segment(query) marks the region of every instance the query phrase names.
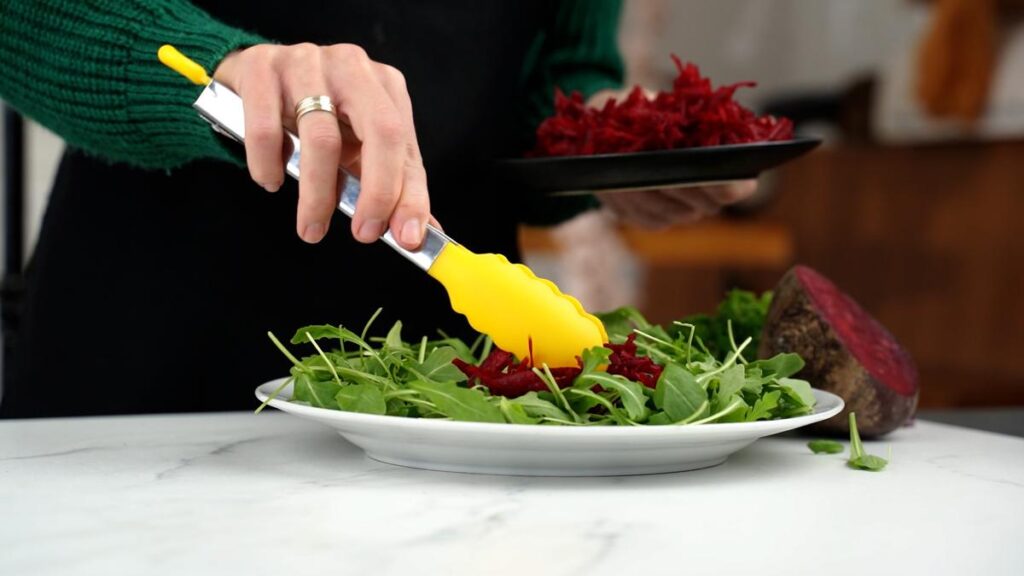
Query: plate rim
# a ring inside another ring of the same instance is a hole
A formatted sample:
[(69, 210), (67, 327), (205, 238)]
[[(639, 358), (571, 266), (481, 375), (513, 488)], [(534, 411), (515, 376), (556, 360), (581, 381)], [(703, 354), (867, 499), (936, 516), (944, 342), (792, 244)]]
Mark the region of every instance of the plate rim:
[[(591, 438), (676, 434), (697, 436), (717, 433), (776, 433), (780, 426), (793, 429), (825, 420), (841, 412), (845, 406), (844, 400), (836, 394), (816, 388), (811, 388), (819, 404), (824, 400), (835, 404), (819, 412), (783, 419), (746, 422), (714, 423), (692, 426), (538, 426), (503, 423), (474, 422), (368, 414), (307, 406), (283, 399), (284, 391), (273, 399), (269, 400), (268, 405), (284, 412), (321, 420), (328, 419), (333, 421), (401, 429), (435, 430), (440, 432), (460, 430), (479, 433), (508, 433), (564, 437), (581, 436)], [(255, 396), (262, 402), (266, 401), (270, 394), (289, 378), (283, 377), (263, 383), (255, 389)]]
[(799, 137), (788, 140), (765, 141), (734, 144), (728, 144), (642, 151), (636, 152), (562, 156), (549, 156), (529, 158), (505, 158), (495, 161), (500, 166), (513, 167), (527, 165), (535, 166), (550, 163), (569, 162), (600, 161), (604, 162), (625, 159), (641, 159), (665, 157), (684, 155), (699, 155), (740, 151), (763, 148), (783, 148), (805, 146), (812, 148), (822, 145), (823, 139), (816, 137)]

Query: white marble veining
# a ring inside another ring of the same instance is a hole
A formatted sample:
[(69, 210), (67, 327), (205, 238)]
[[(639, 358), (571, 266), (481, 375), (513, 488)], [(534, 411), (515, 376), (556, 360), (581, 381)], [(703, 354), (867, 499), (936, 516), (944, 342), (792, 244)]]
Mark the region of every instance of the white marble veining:
[(95, 418), (0, 422), (0, 575), (281, 575), (520, 574), (584, 575), (679, 574), (901, 574), (1024, 574), (1024, 439), (922, 422), (868, 448), (883, 456), (892, 444), (892, 464), (882, 474), (848, 470), (842, 456), (813, 456), (799, 437), (763, 439), (716, 468), (675, 474), (603, 478), (531, 478), (466, 475), (406, 469), (374, 462), (328, 429), (277, 413)]

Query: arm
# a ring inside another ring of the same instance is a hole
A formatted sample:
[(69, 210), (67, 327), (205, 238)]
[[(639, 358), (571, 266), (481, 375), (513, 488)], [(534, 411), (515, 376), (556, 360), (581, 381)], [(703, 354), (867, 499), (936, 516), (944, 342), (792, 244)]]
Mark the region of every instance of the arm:
[[(621, 8), (621, 0), (561, 0), (555, 4), (549, 25), (538, 34), (524, 65), (523, 76), (526, 93), (524, 124), (530, 133), (524, 137), (529, 146), (533, 144), (535, 130), (542, 120), (553, 113), (554, 94), (557, 87), (567, 94), (578, 90), (586, 99), (599, 92), (620, 87), (623, 81), (623, 65), (617, 42), (619, 16)], [(592, 195), (575, 197), (545, 198), (534, 199), (524, 208), (523, 221), (536, 225), (553, 225), (600, 205)]]
[(527, 123), (531, 130), (552, 113), (555, 89), (559, 88), (567, 94), (577, 90), (586, 98), (602, 90), (621, 87), (624, 75), (622, 59), (619, 52), (617, 40), (621, 0), (561, 0), (556, 5), (550, 26), (538, 35), (524, 68), (527, 81), (528, 98)]
[(329, 96), (347, 120), (344, 124), (328, 114), (317, 112), (287, 126), (298, 133), (303, 149), (296, 222), (297, 234), (309, 243), (319, 242), (327, 232), (338, 201), (339, 164), (362, 179), (362, 190), (352, 222), (352, 233), (360, 242), (374, 242), (389, 228), (403, 246), (412, 250), (421, 243), (430, 214), (426, 178), (416, 139), (408, 93), (401, 72), (370, 60), (361, 48), (347, 44), (274, 46), (257, 36), (222, 24), (185, 0), (0, 0), (0, 97), (63, 137), (69, 144), (105, 158), (147, 168), (172, 168), (199, 158), (234, 159), (190, 106), (199, 91), (156, 61), (158, 47), (172, 43), (243, 97), (246, 119), (246, 162), (253, 180), (272, 192), (282, 185), (284, 175), (282, 118), (292, 117), (296, 103), (307, 96)]
[(3, 0), (0, 7), (0, 96), (18, 110), (60, 135), (68, 144), (104, 158), (146, 168), (168, 169), (198, 158), (234, 159), (190, 106), (199, 92), (155, 60), (156, 49), (163, 43), (174, 43), (209, 70), (231, 50), (265, 41), (261, 37), (223, 25), (185, 0), (104, 0), (66, 2), (61, 0)]

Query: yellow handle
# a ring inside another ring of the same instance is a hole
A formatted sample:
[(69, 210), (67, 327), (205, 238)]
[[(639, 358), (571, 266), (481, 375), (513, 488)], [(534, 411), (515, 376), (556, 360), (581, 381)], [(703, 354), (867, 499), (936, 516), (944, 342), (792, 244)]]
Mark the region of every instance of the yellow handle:
[(188, 79), (195, 84), (200, 85), (208, 85), (212, 80), (203, 67), (183, 54), (174, 47), (170, 45), (164, 45), (159, 48), (157, 55), (160, 61), (165, 65)]

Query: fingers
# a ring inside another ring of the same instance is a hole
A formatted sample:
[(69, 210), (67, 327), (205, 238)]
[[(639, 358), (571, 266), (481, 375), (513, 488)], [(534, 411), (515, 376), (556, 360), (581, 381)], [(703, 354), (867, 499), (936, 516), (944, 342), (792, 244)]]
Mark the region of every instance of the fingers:
[[(398, 111), (374, 72), (372, 63), (361, 48), (350, 45), (335, 45), (324, 50), (328, 73), (326, 79), (332, 94), (337, 95), (340, 107), (347, 114), (356, 135), (362, 143), (360, 160), (362, 188), (352, 223), (352, 233), (360, 242), (374, 242), (387, 229), (402, 193), (408, 132)], [(403, 246), (401, 230), (392, 228), (392, 232)]]
[(399, 113), (406, 129), (405, 165), (401, 194), (390, 221), (390, 227), (394, 235), (397, 230), (396, 237), (405, 248), (413, 249), (421, 245), (428, 219), (434, 220), (431, 215), (426, 173), (419, 150), (414, 127), (412, 104), (407, 89), (404, 77), (396, 68), (379, 64), (376, 68), (378, 77)]
[[(313, 111), (305, 115), (296, 122), (301, 146), (299, 194), (296, 225), (299, 236), (306, 242), (317, 243), (323, 238), (327, 231), (338, 200), (338, 172), (342, 148), (341, 135), (337, 119), (333, 114), (323, 111)], [(308, 96), (331, 95), (325, 82), (319, 48), (312, 45), (300, 45), (291, 51), (283, 69), (284, 91), (293, 111), (295, 104)]]
[(648, 190), (650, 191), (598, 193), (599, 200), (621, 221), (628, 224), (650, 229), (663, 229), (676, 224), (692, 223), (698, 220), (700, 216), (690, 204), (671, 197), (658, 190)]
[(623, 222), (647, 228), (663, 228), (674, 225), (694, 223), (702, 219), (716, 215), (723, 207), (749, 198), (756, 191), (757, 185), (755, 180), (746, 180), (717, 186), (676, 188), (672, 189), (639, 191), (624, 193), (598, 193), (599, 200), (607, 207)]
[(753, 196), (757, 189), (757, 181), (753, 179), (735, 182), (731, 182), (720, 186), (710, 186), (703, 189), (708, 196), (720, 205), (728, 205), (743, 201)]
[(643, 200), (638, 202), (637, 209), (646, 222), (642, 225), (648, 228), (663, 229), (675, 225), (695, 223), (706, 214), (691, 202), (673, 195), (669, 192), (664, 190), (655, 190), (647, 193)]
[(688, 211), (696, 214), (696, 218), (701, 219), (715, 215), (721, 210), (721, 204), (710, 197), (704, 188), (679, 188), (663, 190), (662, 194), (681, 207), (686, 207)]
[[(320, 46), (304, 44), (293, 46), (259, 45), (227, 56), (216, 70), (219, 78), (230, 79), (242, 97), (245, 114), (247, 163), (252, 179), (271, 192), (280, 188), (284, 177), (284, 129), (297, 130), (301, 146), (299, 198), (296, 222), (297, 233), (307, 242), (319, 242), (326, 233), (336, 206), (340, 165), (361, 179), (362, 189), (352, 221), (352, 233), (360, 242), (374, 242), (389, 228), (399, 244), (411, 250), (421, 245), (426, 225), (432, 221), (426, 175), (415, 132), (412, 107), (403, 75), (392, 67), (372, 62), (361, 48), (351, 45)], [(309, 112), (298, 122), (292, 117), (296, 103), (307, 97), (321, 95), (331, 96), (339, 116), (320, 111)]]
[(245, 72), (238, 83), (239, 94), (243, 101), (245, 121), (245, 139), (246, 161), (252, 179), (269, 192), (276, 192), (284, 182), (284, 162), (282, 156), (283, 135), (280, 84), (268, 53), (266, 57), (259, 56), (246, 61)]

